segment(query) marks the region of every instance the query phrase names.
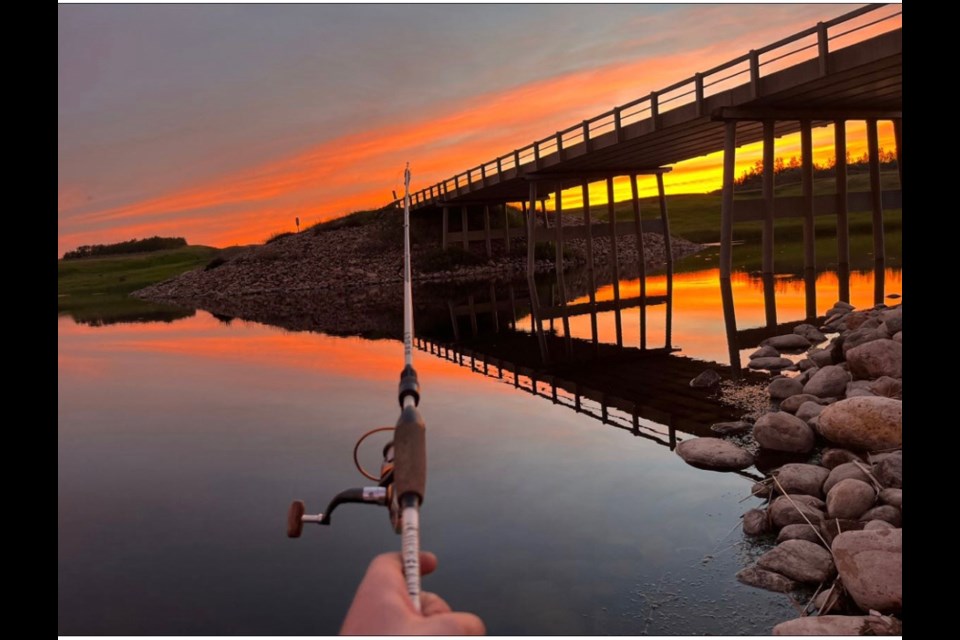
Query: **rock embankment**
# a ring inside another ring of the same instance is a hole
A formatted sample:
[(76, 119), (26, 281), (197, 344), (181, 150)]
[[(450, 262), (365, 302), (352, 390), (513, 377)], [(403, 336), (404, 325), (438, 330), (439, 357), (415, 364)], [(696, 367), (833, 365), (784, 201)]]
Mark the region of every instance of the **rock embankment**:
[[(396, 220), (386, 217), (368, 224), (321, 231), (309, 230), (235, 252), (229, 258), (217, 258), (206, 266), (136, 292), (134, 296), (153, 301), (207, 310), (217, 314), (274, 324), (288, 328), (363, 335), (399, 335), (400, 306), (402, 299), (403, 242), (397, 240)], [(438, 243), (429, 241), (416, 242), (413, 266), (415, 281), (441, 283), (520, 278), (525, 275), (526, 263), (523, 238), (514, 238), (510, 255), (495, 243), (493, 257), (468, 266), (437, 267)], [(643, 235), (646, 265), (652, 269), (665, 261), (663, 236), (652, 233)], [(634, 236), (622, 236), (618, 248), (619, 262), (627, 272), (638, 256)], [(609, 239), (600, 237), (594, 241), (594, 253), (599, 277), (610, 260)], [(583, 263), (583, 241), (572, 241), (564, 264), (568, 269)], [(697, 251), (701, 246), (673, 237), (672, 246), (675, 258)], [(536, 260), (537, 271), (551, 271), (556, 267), (553, 259)]]
[[(743, 515), (743, 534), (763, 541), (775, 539), (775, 545), (736, 576), (744, 583), (773, 591), (789, 592), (807, 585), (817, 591), (803, 612), (812, 607), (818, 612), (817, 618), (800, 618), (777, 625), (772, 632), (779, 635), (900, 633), (902, 610), (902, 306), (878, 306), (861, 312), (842, 302), (829, 309), (824, 326), (798, 325), (793, 334), (768, 338), (751, 357), (751, 368), (772, 370), (775, 374), (767, 388), (770, 407), (752, 426), (753, 443), (740, 434), (735, 441), (747, 445), (742, 451), (758, 449), (751, 461), (768, 476), (754, 485), (750, 493), (766, 502)], [(725, 446), (697, 444), (703, 438), (681, 443), (677, 453), (694, 466), (718, 469), (747, 468), (749, 461)], [(727, 424), (717, 425), (719, 434), (726, 434)]]

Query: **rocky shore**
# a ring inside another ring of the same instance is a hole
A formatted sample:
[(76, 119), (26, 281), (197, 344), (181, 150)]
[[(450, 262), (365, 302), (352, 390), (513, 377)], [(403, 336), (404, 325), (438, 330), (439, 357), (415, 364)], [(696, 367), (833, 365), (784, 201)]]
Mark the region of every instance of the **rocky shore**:
[(902, 305), (859, 310), (839, 301), (827, 314), (824, 326), (798, 325), (792, 334), (768, 338), (750, 358), (750, 368), (776, 372), (766, 389), (768, 408), (754, 420), (713, 426), (720, 437), (687, 440), (677, 447), (678, 454), (688, 463), (712, 469), (744, 469), (754, 465), (767, 476), (752, 487), (751, 494), (765, 503), (744, 513), (742, 527), (745, 535), (772, 547), (736, 576), (741, 582), (764, 589), (807, 596), (800, 617), (776, 625), (774, 635), (900, 635), (902, 627)]
[[(200, 308), (225, 317), (238, 317), (298, 330), (316, 330), (333, 334), (375, 336), (400, 335), (402, 292), (402, 242), (395, 242), (396, 219), (387, 217), (365, 225), (289, 235), (263, 245), (248, 247), (225, 258), (218, 258), (206, 266), (133, 293), (136, 298), (191, 308)], [(525, 240), (515, 237), (509, 255), (500, 242), (494, 242), (494, 256), (474, 264), (429, 271), (421, 267), (418, 257), (439, 252), (438, 242), (425, 239), (414, 243), (414, 281), (426, 284), (522, 279), (526, 274)], [(634, 235), (619, 237), (618, 252), (622, 278), (636, 274), (637, 247)], [(645, 262), (650, 269), (663, 265), (666, 254), (661, 234), (643, 234)], [(610, 270), (610, 238), (594, 239), (594, 255), (599, 285)], [(572, 240), (566, 250), (565, 269), (584, 265), (585, 240)], [(679, 238), (671, 238), (675, 259), (697, 252), (701, 246)], [(548, 272), (556, 269), (553, 258), (536, 260), (537, 272)], [(475, 243), (474, 253), (484, 250)]]

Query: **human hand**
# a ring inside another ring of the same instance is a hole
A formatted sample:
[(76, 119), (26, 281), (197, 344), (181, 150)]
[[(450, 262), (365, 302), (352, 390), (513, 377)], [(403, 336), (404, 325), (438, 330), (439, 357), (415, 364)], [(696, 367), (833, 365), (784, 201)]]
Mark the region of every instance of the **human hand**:
[[(449, 605), (437, 595), (429, 592), (421, 592), (421, 614), (416, 611), (406, 590), (400, 553), (387, 553), (378, 556), (372, 561), (358, 588), (340, 631), (341, 635), (363, 635), (370, 636), (395, 635), (485, 635), (485, 627), (480, 618), (473, 614), (452, 611)], [(433, 553), (421, 552), (420, 557), (421, 574), (426, 575), (436, 570), (437, 558)]]

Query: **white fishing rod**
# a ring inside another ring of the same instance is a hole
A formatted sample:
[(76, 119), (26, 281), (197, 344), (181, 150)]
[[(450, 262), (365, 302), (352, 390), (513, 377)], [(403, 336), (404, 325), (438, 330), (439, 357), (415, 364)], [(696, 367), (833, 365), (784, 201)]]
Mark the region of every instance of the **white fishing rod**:
[[(287, 519), (287, 533), (289, 537), (300, 537), (304, 523), (329, 525), (331, 513), (338, 505), (349, 502), (388, 505), (392, 525), (397, 533), (401, 534), (401, 553), (407, 590), (415, 610), (420, 611), (419, 510), (425, 492), (426, 468), (425, 425), (417, 407), (420, 399), (418, 378), (412, 362), (414, 328), (413, 321), (411, 254), (410, 239), (410, 173), (408, 164), (404, 174), (404, 258), (403, 281), (404, 287), (403, 324), (404, 366), (400, 376), (399, 391), (400, 416), (395, 427), (387, 427), (370, 430), (359, 439), (354, 448), (354, 461), (359, 471), (367, 478), (379, 482), (378, 486), (349, 489), (335, 496), (323, 514), (306, 514), (304, 501), (296, 500), (291, 504)], [(359, 447), (368, 436), (382, 431), (394, 431), (394, 440), (385, 447), (379, 477), (370, 474), (359, 464), (358, 453)]]

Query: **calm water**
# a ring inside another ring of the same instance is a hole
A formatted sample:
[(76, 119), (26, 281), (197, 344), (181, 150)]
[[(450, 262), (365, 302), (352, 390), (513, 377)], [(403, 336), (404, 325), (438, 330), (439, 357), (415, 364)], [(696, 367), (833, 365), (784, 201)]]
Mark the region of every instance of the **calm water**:
[[(336, 491), (365, 483), (353, 469), (350, 450), (362, 431), (394, 422), (401, 343), (291, 332), (238, 320), (226, 324), (200, 311), (178, 321), (91, 327), (58, 318), (58, 633), (63, 634), (335, 634), (370, 557), (399, 546), (382, 508), (347, 505), (337, 511), (332, 528), (308, 528), (300, 541), (283, 535), (288, 501), (300, 497), (317, 512)], [(492, 634), (765, 634), (777, 622), (796, 616), (785, 596), (741, 586), (733, 576), (757, 550), (744, 542), (738, 525), (750, 479), (688, 468), (670, 449), (428, 354), (415, 355), (424, 391), (421, 407), (428, 424), (429, 482), (423, 513), (423, 546), (440, 556), (440, 569), (423, 584), (458, 608), (478, 612)], [(728, 356), (715, 269), (678, 274), (674, 281), (672, 340), (685, 355), (724, 363)], [(763, 325), (764, 308), (760, 281), (741, 274), (733, 282), (739, 328)], [(780, 322), (803, 318), (803, 282), (785, 279), (776, 286)], [(851, 280), (853, 304), (872, 305), (873, 274), (855, 274)], [(820, 312), (836, 299), (836, 275), (823, 273), (818, 283)], [(652, 307), (646, 320), (652, 346), (662, 334), (666, 310)], [(622, 315), (625, 344), (639, 340), (639, 313)], [(608, 311), (597, 320), (601, 341), (614, 341), (614, 315)], [(588, 318), (571, 319), (571, 335), (590, 338)], [(886, 271), (886, 293), (900, 293), (901, 271)], [(661, 275), (649, 278), (649, 294), (666, 287)], [(379, 443), (369, 448), (366, 462), (374, 467)], [(600, 287), (598, 299), (612, 297), (611, 287)], [(623, 281), (621, 297), (639, 284)]]

